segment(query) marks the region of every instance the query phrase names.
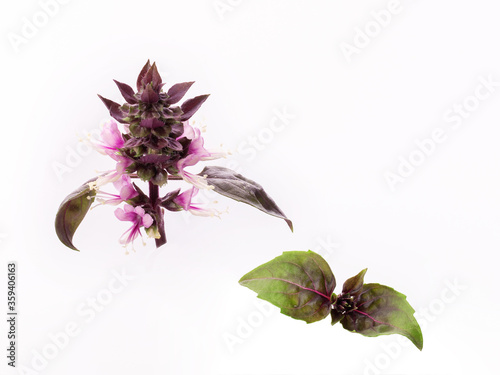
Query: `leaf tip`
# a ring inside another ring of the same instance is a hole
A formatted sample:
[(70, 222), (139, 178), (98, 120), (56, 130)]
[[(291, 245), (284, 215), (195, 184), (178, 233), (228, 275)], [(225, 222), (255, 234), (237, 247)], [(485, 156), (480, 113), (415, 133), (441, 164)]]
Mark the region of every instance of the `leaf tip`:
[(245, 274), (245, 275), (241, 277), (241, 279), (237, 282), (242, 286), (246, 286), (245, 283), (246, 283), (246, 279), (248, 274)]
[(416, 347), (421, 351), (423, 350), (423, 336), (420, 327), (417, 322), (418, 331), (416, 335), (411, 338), (411, 340)]

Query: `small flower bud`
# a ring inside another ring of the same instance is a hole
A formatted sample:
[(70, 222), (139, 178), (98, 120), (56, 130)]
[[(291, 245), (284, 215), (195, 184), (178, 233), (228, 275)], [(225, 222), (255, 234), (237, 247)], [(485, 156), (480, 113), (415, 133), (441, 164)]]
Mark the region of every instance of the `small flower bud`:
[(146, 233), (150, 238), (154, 238), (157, 239), (161, 238), (161, 234), (160, 234), (158, 229), (156, 225), (152, 225), (148, 228), (146, 228)]
[(140, 179), (144, 181), (148, 181), (152, 179), (155, 176), (156, 172), (153, 166), (147, 166), (149, 167), (143, 166), (139, 166), (137, 170), (137, 174)]
[(167, 183), (168, 177), (168, 173), (164, 170), (159, 170), (161, 171), (157, 171), (153, 178), (151, 180), (152, 183), (159, 186), (162, 186)]

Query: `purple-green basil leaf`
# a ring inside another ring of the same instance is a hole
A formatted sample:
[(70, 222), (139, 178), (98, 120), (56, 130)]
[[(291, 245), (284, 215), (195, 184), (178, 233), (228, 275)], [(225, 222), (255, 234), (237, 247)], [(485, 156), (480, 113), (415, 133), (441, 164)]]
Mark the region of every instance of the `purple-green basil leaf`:
[(220, 194), (240, 202), (248, 204), (268, 214), (285, 220), (285, 221), (293, 232), (293, 227), (292, 223), (285, 215), (276, 204), (272, 198), (267, 195), (262, 186), (251, 180), (246, 178), (232, 170), (224, 167), (211, 166), (204, 168), (200, 175), (206, 176), (208, 184), (214, 186), (214, 191)]
[(192, 117), (194, 114), (201, 106), (204, 102), (209, 96), (210, 95), (201, 95), (195, 97), (191, 99), (186, 100), (181, 106), (181, 109), (183, 113), (180, 118), (181, 121), (185, 121)]
[(183, 83), (179, 83), (174, 85), (169, 89), (167, 93), (168, 97), (166, 101), (167, 104), (171, 105), (176, 103), (180, 101), (194, 83), (195, 82), (185, 82)]
[(97, 177), (88, 181), (64, 199), (60, 206), (56, 215), (55, 224), (56, 233), (61, 242), (68, 247), (74, 250), (79, 251), (72, 243), (73, 237), (78, 227), (86, 215), (95, 198), (96, 191), (90, 189), (88, 183), (96, 180)]
[(344, 282), (343, 287), (342, 293), (344, 294), (348, 293), (351, 295), (355, 294), (360, 291), (363, 286), (364, 282), (364, 275), (366, 274), (367, 270), (368, 269), (365, 269), (355, 276), (350, 278)]
[(271, 303), (280, 308), (282, 313), (296, 319), (311, 323), (324, 319), (330, 313), (331, 305), (330, 299), (336, 284), (334, 276), (329, 266), (321, 256), (311, 251), (289, 251), (258, 267), (241, 278), (239, 283), (258, 293), (258, 297)]
[(144, 86), (142, 82), (146, 74), (149, 70), (151, 67), (151, 65), (149, 59), (148, 60), (142, 69), (138, 76), (136, 86), (137, 84), (137, 90), (139, 90)]
[(337, 310), (332, 309), (330, 314), (332, 319), (331, 323), (332, 327), (334, 325), (343, 319), (345, 315), (340, 312), (336, 311)]
[(130, 104), (135, 104), (139, 102), (135, 96), (135, 93), (133, 89), (128, 85), (124, 83), (114, 80), (120, 91), (120, 92), (126, 101)]
[(344, 328), (350, 331), (359, 333), (365, 336), (375, 336), (393, 334), (400, 334), (410, 339), (419, 350), (422, 350), (423, 344), (423, 339), (420, 327), (414, 316), (415, 311), (406, 300), (406, 296), (389, 287), (378, 284), (365, 284), (359, 293), (356, 303), (356, 308), (345, 315), (341, 322)]

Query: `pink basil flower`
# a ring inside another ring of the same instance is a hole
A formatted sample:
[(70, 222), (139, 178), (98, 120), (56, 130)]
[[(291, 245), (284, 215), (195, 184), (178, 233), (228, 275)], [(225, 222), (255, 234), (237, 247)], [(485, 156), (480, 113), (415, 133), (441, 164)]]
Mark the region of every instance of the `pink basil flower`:
[(187, 182), (200, 189), (209, 189), (214, 188), (208, 184), (205, 177), (193, 174), (185, 171), (185, 168), (196, 164), (200, 161), (205, 161), (220, 158), (225, 156), (225, 153), (215, 152), (210, 152), (204, 148), (204, 141), (200, 129), (191, 127), (187, 122), (184, 125), (184, 132), (177, 140), (185, 137), (191, 140), (191, 143), (189, 144), (187, 156), (177, 162), (176, 166), (179, 175)]
[(101, 132), (101, 140), (94, 142), (95, 148), (102, 154), (108, 155), (115, 159), (114, 156), (119, 149), (123, 147), (124, 143), (123, 139), (122, 134), (119, 130), (117, 124), (114, 120), (110, 120), (105, 123)]
[(178, 171), (178, 175), (183, 178), (183, 180), (191, 184), (199, 189), (213, 189), (213, 186), (209, 185), (205, 177), (194, 174), (186, 171), (185, 169), (186, 167), (195, 165), (199, 160), (195, 155), (190, 155), (185, 158), (180, 160), (176, 163), (176, 167)]
[(124, 173), (121, 178), (114, 182), (114, 186), (119, 192), (119, 194), (112, 194), (100, 191), (97, 195), (97, 200), (102, 204), (118, 205), (123, 202), (138, 196), (138, 192), (134, 188), (131, 181), (130, 177)]
[(210, 152), (204, 148), (204, 140), (201, 134), (201, 130), (193, 127), (186, 122), (184, 125), (184, 132), (181, 138), (185, 137), (191, 140), (188, 150), (188, 155), (195, 155), (201, 160), (211, 160), (219, 158), (225, 155), (221, 153)]
[(140, 232), (140, 227), (149, 228), (153, 223), (153, 219), (150, 215), (146, 213), (142, 207), (138, 206), (134, 208), (133, 206), (126, 204), (123, 209), (119, 208), (115, 209), (115, 216), (121, 221), (129, 221), (133, 223), (131, 227), (122, 235), (120, 239), (120, 244), (127, 245), (132, 242), (140, 235), (143, 236)]
[(200, 206), (200, 204), (192, 202), (192, 198), (197, 195), (199, 189), (193, 186), (191, 189), (185, 191), (172, 200), (179, 206), (186, 211), (188, 211), (194, 215), (199, 216), (206, 216), (211, 217), (220, 215), (219, 211), (213, 208), (204, 208)]
[(96, 189), (108, 183), (118, 181), (125, 173), (126, 168), (132, 164), (132, 161), (128, 158), (120, 154), (119, 149), (123, 147), (125, 143), (117, 124), (113, 119), (104, 124), (103, 130), (101, 132), (101, 140), (93, 143), (94, 147), (102, 154), (107, 155), (117, 162), (115, 170), (108, 171), (94, 182), (90, 184), (92, 189)]

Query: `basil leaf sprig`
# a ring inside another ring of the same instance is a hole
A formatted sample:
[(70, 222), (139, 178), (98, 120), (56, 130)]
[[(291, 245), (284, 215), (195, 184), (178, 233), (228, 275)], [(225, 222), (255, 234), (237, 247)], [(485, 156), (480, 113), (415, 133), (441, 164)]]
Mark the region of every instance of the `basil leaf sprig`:
[(365, 269), (344, 283), (340, 294), (334, 294), (336, 283), (334, 275), (328, 263), (319, 255), (312, 251), (289, 251), (256, 268), (242, 277), (239, 283), (258, 293), (258, 297), (271, 303), (280, 308), (282, 314), (310, 323), (321, 320), (330, 315), (332, 325), (339, 322), (346, 330), (370, 337), (393, 334), (399, 334), (408, 338), (420, 351), (423, 347), (423, 336), (419, 325), (414, 316), (415, 311), (407, 301), (406, 296), (387, 286), (374, 283), (364, 283)]

